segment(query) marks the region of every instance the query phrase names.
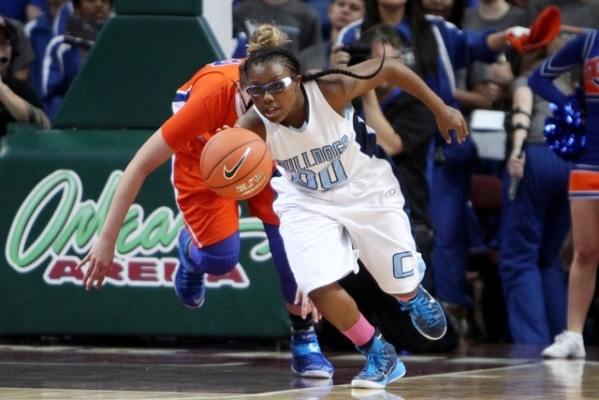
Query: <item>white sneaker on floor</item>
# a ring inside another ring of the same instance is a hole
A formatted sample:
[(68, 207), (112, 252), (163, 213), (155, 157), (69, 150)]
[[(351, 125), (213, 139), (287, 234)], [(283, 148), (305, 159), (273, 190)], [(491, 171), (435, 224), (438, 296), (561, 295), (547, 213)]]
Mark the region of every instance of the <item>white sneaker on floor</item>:
[(565, 331), (555, 337), (555, 342), (542, 352), (543, 357), (550, 358), (585, 358), (586, 356), (582, 335), (571, 331)]

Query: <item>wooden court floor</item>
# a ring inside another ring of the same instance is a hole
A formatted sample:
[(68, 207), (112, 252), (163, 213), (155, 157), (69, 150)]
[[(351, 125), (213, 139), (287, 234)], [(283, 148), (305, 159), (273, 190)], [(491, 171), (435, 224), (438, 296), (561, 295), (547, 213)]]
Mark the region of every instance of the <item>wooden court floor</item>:
[(390, 384), (386, 390), (351, 389), (349, 382), (364, 366), (364, 358), (356, 351), (324, 351), (336, 369), (333, 380), (301, 379), (290, 370), (290, 352), (286, 341), (228, 341), (195, 343), (137, 340), (115, 341), (25, 340), (0, 338), (0, 399), (253, 399), (337, 400), (342, 399), (400, 399), (409, 400), (432, 399), (599, 399), (599, 348), (588, 348), (587, 360), (543, 360), (540, 356), (541, 347), (534, 346), (487, 344), (462, 344), (452, 353), (406, 354), (401, 356), (407, 368), (406, 376)]

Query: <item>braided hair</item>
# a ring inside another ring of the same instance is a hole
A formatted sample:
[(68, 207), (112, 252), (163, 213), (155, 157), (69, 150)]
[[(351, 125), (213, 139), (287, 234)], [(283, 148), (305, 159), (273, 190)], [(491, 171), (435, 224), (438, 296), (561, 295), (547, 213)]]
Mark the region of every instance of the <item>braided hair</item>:
[[(293, 75), (299, 75), (301, 71), (299, 62), (292, 52), (281, 47), (275, 47), (270, 46), (263, 47), (252, 52), (240, 66), (240, 80), (244, 87), (247, 80), (248, 70), (250, 66), (257, 65), (272, 61), (279, 62), (291, 70)], [(301, 81), (305, 83), (322, 77), (331, 74), (341, 74), (358, 79), (367, 80), (377, 75), (382, 68), (384, 61), (384, 57), (377, 70), (370, 74), (366, 75), (359, 75), (345, 69), (338, 68), (321, 71), (317, 73), (304, 75), (301, 76)]]

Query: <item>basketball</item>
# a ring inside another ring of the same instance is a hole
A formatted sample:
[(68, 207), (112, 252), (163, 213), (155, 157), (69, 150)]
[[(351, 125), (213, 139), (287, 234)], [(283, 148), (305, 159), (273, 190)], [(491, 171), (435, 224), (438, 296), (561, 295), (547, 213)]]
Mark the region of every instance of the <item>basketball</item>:
[(221, 197), (237, 200), (243, 200), (258, 194), (268, 183), (271, 177), (273, 168), (272, 159), (265, 142), (256, 134), (249, 130), (241, 128), (230, 128), (219, 132), (209, 139), (204, 148), (201, 155), (201, 172), (208, 186)]

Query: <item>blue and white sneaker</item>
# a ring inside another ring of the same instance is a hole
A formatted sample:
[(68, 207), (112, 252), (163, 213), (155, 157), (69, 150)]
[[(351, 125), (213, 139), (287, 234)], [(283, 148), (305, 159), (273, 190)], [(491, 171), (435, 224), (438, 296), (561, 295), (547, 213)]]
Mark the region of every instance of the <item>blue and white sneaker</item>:
[(179, 266), (175, 275), (174, 285), (176, 293), (179, 298), (187, 307), (194, 308), (199, 308), (204, 303), (205, 295), (205, 273), (196, 271), (197, 267), (195, 267), (192, 261), (189, 257), (188, 248), (191, 242), (191, 239), (185, 228), (182, 228), (179, 237)]
[(292, 370), (302, 376), (308, 378), (320, 378), (331, 379), (334, 373), (334, 369), (331, 363), (323, 355), (319, 346), (315, 330), (312, 327), (311, 329), (292, 334), (291, 347), (293, 357), (292, 366)]
[(431, 340), (437, 340), (443, 337), (447, 330), (447, 322), (444, 310), (438, 302), (420, 285), (417, 296), (408, 302), (399, 301), (402, 311), (409, 311), (413, 325), (423, 336)]
[(356, 346), (359, 351), (367, 357), (366, 365), (360, 374), (354, 377), (351, 384), (352, 388), (377, 389), (383, 389), (390, 383), (404, 376), (406, 372), (406, 368), (402, 361), (398, 359), (395, 349), (392, 345), (383, 340), (377, 335), (369, 349), (364, 349)]

